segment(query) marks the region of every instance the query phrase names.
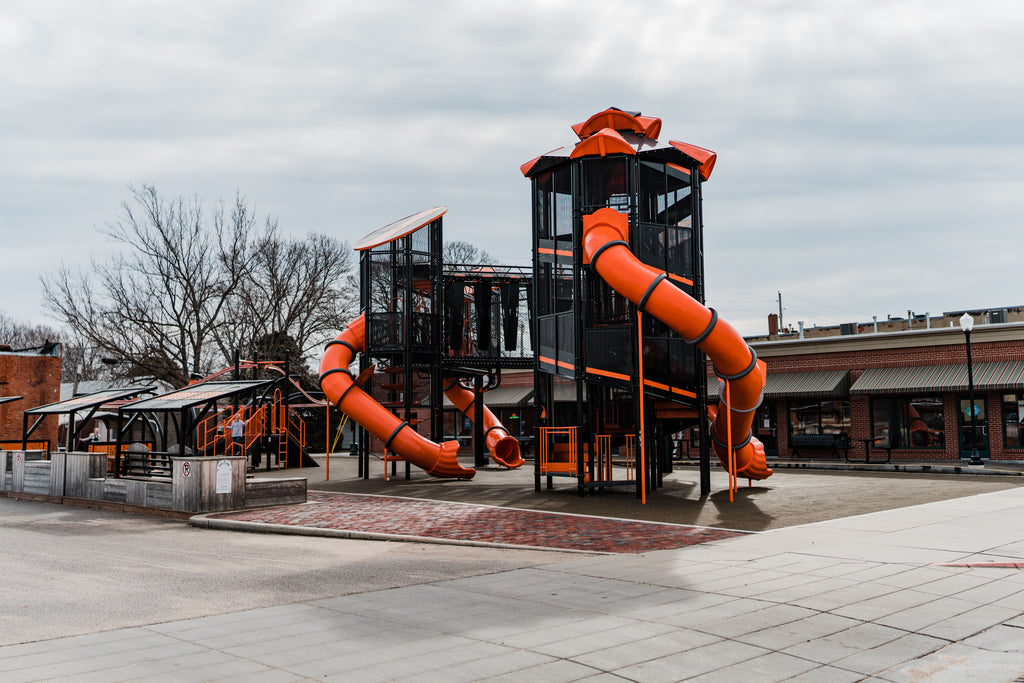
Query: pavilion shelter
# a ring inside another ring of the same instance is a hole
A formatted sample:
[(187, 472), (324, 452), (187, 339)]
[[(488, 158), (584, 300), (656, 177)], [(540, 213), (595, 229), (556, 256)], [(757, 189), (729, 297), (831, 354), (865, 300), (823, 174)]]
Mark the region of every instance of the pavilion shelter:
[(155, 443), (151, 455), (158, 456), (186, 455), (197, 450), (197, 429), (208, 418), (215, 418), (219, 411), (232, 407), (261, 405), (274, 385), (274, 380), (237, 380), (233, 381), (210, 381), (197, 383), (160, 395), (124, 404), (118, 408), (115, 469), (120, 475), (125, 445), (123, 437), (136, 425), (141, 427), (144, 439)]
[(87, 394), (29, 409), (24, 411), (22, 431), (22, 449), (27, 449), (29, 437), (50, 415), (67, 416), (67, 429), (65, 433), (64, 444), (59, 447), (70, 452), (81, 438), (81, 433), (87, 425), (101, 409), (113, 407), (154, 392), (157, 388), (153, 386), (139, 386), (135, 387), (113, 388)]

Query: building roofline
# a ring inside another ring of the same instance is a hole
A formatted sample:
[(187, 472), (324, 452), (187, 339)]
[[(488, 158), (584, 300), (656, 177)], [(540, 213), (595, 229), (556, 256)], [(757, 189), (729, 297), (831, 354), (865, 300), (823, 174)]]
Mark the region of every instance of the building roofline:
[[(760, 358), (884, 349), (913, 348), (948, 345), (965, 343), (965, 335), (959, 327), (938, 328), (879, 333), (874, 333), (755, 342), (751, 344)], [(977, 325), (972, 332), (972, 343), (1008, 341), (1024, 341), (1024, 322)]]

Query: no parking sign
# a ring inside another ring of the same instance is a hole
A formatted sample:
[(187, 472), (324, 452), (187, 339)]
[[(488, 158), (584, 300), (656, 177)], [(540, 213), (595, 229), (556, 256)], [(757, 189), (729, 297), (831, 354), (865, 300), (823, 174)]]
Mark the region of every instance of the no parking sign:
[(191, 465), (190, 461), (186, 461), (182, 463), (182, 476), (186, 478), (190, 476), (191, 472)]

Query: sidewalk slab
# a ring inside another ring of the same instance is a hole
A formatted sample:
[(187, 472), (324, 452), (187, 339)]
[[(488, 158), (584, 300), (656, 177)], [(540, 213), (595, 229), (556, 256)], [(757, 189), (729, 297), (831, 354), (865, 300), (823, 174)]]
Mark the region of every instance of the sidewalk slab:
[[(738, 534), (669, 548), (604, 554), (551, 555), (551, 561), (458, 578), (436, 576), (398, 587), (345, 594), (296, 595), (294, 603), (116, 630), (92, 640), (69, 638), (0, 647), (0, 662), (10, 680), (37, 680), (57, 674), (80, 680), (115, 680), (126, 675), (155, 675), (154, 680), (197, 680), (219, 676), (256, 680), (322, 679), (428, 681), (621, 679), (651, 681), (791, 681), (1010, 681), (1024, 677), (1024, 569), (942, 565), (978, 556), (969, 548), (973, 529), (984, 529), (989, 561), (1010, 564), (1024, 542), (1024, 526), (1003, 521), (1024, 519), (1024, 489), (1016, 489), (753, 534)], [(454, 507), (441, 509), (445, 527), (469, 529), (492, 513)], [(543, 513), (542, 517), (594, 529), (604, 520)], [(415, 560), (396, 567), (381, 564), (378, 570), (417, 573)], [(429, 521), (440, 508), (421, 507)], [(415, 524), (416, 511), (403, 518)], [(558, 538), (557, 529), (541, 534)]]

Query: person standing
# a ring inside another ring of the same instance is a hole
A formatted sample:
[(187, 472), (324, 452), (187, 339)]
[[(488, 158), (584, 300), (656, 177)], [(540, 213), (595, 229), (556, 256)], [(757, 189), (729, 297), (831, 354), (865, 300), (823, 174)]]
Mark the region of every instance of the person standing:
[(234, 444), (238, 444), (237, 445), (243, 458), (245, 454), (244, 433), (245, 423), (240, 414), (237, 414), (231, 424), (232, 439)]

